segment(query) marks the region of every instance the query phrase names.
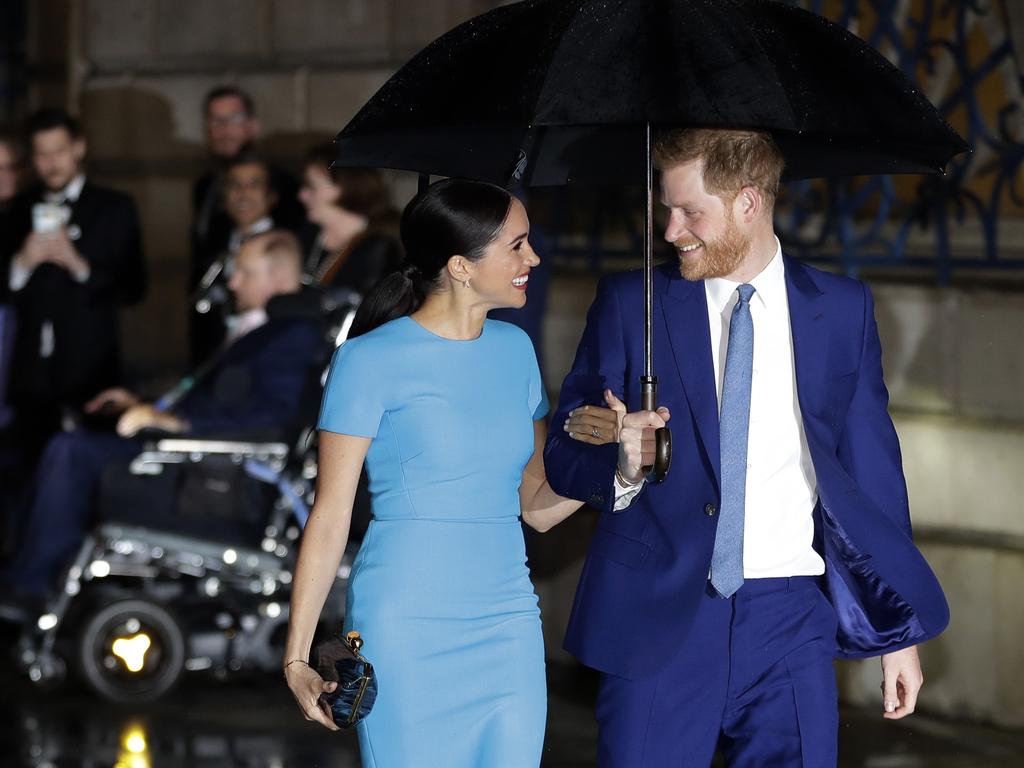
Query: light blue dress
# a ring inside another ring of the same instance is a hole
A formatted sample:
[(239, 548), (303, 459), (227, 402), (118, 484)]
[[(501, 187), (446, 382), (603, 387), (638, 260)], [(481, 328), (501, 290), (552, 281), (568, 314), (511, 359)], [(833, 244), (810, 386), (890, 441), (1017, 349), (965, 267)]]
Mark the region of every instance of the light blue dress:
[(345, 343), (334, 356), (318, 423), (321, 430), (373, 438), (366, 460), (374, 516), (353, 567), (345, 628), (359, 630), (378, 677), (379, 693), (374, 709), (358, 727), (363, 764), (368, 768), (535, 768), (539, 765), (546, 719), (546, 693), (543, 644), (537, 601), (527, 569), (518, 493), (522, 472), (533, 451), (533, 420), (546, 416), (548, 405), (531, 341), (517, 326), (487, 319), (478, 339), (456, 342), (436, 335), (404, 316)]

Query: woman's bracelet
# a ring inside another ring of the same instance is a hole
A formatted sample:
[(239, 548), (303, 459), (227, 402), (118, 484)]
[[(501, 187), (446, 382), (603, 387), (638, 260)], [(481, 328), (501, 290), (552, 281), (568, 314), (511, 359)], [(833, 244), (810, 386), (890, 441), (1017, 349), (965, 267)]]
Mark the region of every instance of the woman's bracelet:
[(289, 666), (296, 663), (301, 663), (308, 667), (312, 668), (306, 660), (300, 659), (292, 659), (284, 664), (282, 668), (282, 672), (286, 673)]

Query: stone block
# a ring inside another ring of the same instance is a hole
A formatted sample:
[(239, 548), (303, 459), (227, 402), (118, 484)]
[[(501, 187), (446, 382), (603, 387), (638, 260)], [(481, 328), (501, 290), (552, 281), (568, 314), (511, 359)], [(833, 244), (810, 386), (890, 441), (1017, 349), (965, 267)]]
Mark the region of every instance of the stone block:
[(218, 0), (215, 4), (204, 0), (162, 0), (159, 4), (159, 51), (162, 56), (183, 57), (202, 55), (226, 57), (245, 57), (265, 55), (270, 50), (270, 12), (268, 0)]
[(45, 65), (62, 65), (67, 61), (70, 29), (69, 23), (71, 11), (70, 0), (38, 0), (34, 2), (25, 4), (27, 15), (27, 55), (30, 62), (36, 66)]
[(195, 158), (204, 154), (201, 146), (194, 142), (182, 141), (174, 134), (179, 121), (175, 114), (177, 107), (167, 96), (163, 90), (166, 84), (162, 80), (138, 81), (126, 86), (120, 80), (94, 79), (83, 92), (81, 98), (81, 112), (84, 130), (88, 139), (90, 156), (95, 160), (120, 162), (143, 159)]
[(1019, 470), (1024, 464), (1024, 428), (996, 426), (962, 419), (898, 413), (894, 421), (900, 438), (912, 516), (915, 523), (1024, 535), (1024, 521), (1019, 512), (1019, 499), (1024, 498), (1024, 474)]
[(285, 72), (272, 74), (256, 74), (239, 77), (236, 83), (252, 96), (263, 134), (267, 135), (285, 131), (303, 130), (306, 125), (306, 90), (305, 79)]
[(958, 353), (956, 327), (959, 304), (958, 293), (929, 287), (874, 283), (871, 287), (875, 302), (875, 316), (882, 345), (884, 378), (890, 394), (891, 405), (895, 408), (905, 407), (920, 411), (950, 413), (955, 407)]
[(165, 76), (151, 78), (141, 77), (133, 79), (133, 85), (140, 90), (158, 94), (169, 104), (170, 114), (170, 139), (179, 144), (187, 145), (192, 153), (205, 153), (203, 102), (207, 92), (213, 88), (227, 82), (225, 78), (210, 74), (204, 73), (195, 75)]
[(335, 72), (311, 75), (309, 79), (308, 104), (309, 116), (309, 130), (323, 132), (325, 137), (333, 137), (356, 113), (393, 73), (390, 69), (371, 69), (346, 72)]
[(157, 36), (158, 6), (150, 0), (89, 0), (84, 4), (83, 29), (85, 55), (92, 61), (102, 64), (130, 59), (150, 58), (157, 49)]
[(1024, 296), (1018, 293), (978, 291), (963, 294), (963, 307), (957, 327), (960, 353), (959, 378), (959, 395), (961, 411), (966, 415), (997, 418), (1003, 420), (1024, 421), (1024, 399), (1021, 394), (1024, 377), (1024, 346), (1021, 342), (1021, 330), (1024, 326)]
[(397, 0), (396, 5), (395, 45), (400, 59), (404, 60), (417, 52), (433, 40), (468, 19), (504, 4), (495, 0), (446, 0), (442, 2), (424, 3), (417, 0)]
[(377, 60), (388, 59), (390, 55), (391, 20), (390, 16), (391, 4), (364, 0), (348, 0), (344, 3), (333, 0), (273, 0), (272, 46), (275, 52), (294, 54), (313, 53), (326, 53), (333, 57)]
[(187, 370), (187, 357), (186, 320), (184, 296), (185, 276), (175, 265), (165, 264), (150, 265), (150, 282), (146, 299), (142, 304), (122, 312), (122, 343), (126, 373), (131, 381), (147, 381), (159, 376), (178, 378)]

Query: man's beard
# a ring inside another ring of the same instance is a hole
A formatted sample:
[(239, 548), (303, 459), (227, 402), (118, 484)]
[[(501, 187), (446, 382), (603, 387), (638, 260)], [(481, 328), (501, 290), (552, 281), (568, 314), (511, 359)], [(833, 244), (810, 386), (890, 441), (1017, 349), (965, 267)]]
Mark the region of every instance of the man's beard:
[[(752, 238), (740, 231), (733, 218), (728, 216), (725, 232), (715, 240), (701, 241), (702, 247), (699, 257), (695, 258), (678, 253), (681, 274), (686, 280), (695, 281), (718, 277), (725, 277), (735, 272), (749, 251)], [(681, 246), (690, 245), (695, 240), (681, 240), (674, 243), (677, 249)]]

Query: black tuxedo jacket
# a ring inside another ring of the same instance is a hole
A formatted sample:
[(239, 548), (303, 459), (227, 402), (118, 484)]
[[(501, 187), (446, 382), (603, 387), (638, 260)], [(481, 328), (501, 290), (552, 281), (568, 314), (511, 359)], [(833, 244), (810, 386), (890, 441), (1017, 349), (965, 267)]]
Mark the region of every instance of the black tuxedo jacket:
[[(121, 383), (118, 308), (140, 302), (146, 291), (146, 278), (140, 240), (140, 229), (134, 202), (128, 195), (87, 182), (72, 207), (68, 231), (79, 236), (71, 240), (81, 256), (90, 264), (89, 280), (79, 284), (67, 271), (53, 264), (39, 265), (21, 290), (9, 293), (9, 299), (16, 309), (18, 326), (13, 353), (11, 391), (13, 403), (41, 407), (78, 406), (105, 387)], [(31, 207), (42, 200), (43, 189), (30, 190), (17, 200), (6, 237), (0, 278), (7, 292), (10, 263), (32, 229)], [(45, 356), (41, 339), (47, 322), (53, 327), (52, 353)]]

